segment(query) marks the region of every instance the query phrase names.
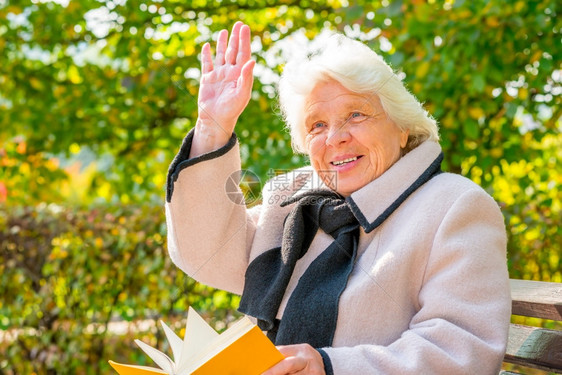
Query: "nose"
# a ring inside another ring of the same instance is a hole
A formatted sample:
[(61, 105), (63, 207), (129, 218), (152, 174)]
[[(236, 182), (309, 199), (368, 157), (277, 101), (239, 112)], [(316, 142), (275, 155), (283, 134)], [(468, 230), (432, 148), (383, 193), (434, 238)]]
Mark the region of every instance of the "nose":
[(334, 147), (340, 145), (349, 141), (351, 137), (348, 128), (345, 124), (340, 124), (336, 126), (331, 126), (328, 133), (326, 141), (326, 145)]

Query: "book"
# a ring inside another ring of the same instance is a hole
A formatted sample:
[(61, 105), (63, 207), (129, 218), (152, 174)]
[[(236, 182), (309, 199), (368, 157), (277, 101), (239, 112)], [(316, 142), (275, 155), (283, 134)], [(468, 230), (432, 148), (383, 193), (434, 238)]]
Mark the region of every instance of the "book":
[(186, 375), (258, 375), (271, 367), (284, 358), (274, 345), (259, 328), (246, 317), (242, 318), (222, 333), (218, 334), (191, 306), (188, 311), (185, 333), (183, 340), (179, 337), (162, 321), (160, 322), (172, 351), (174, 360), (164, 353), (139, 340), (134, 341), (160, 368), (118, 363), (110, 360), (109, 364), (121, 375), (151, 375), (155, 374)]

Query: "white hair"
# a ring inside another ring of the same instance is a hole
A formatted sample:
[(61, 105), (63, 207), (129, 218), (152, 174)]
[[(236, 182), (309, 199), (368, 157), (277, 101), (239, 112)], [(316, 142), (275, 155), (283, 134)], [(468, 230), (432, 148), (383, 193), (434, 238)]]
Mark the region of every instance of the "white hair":
[(292, 59), (286, 64), (278, 86), (281, 113), (291, 134), (293, 149), (297, 152), (307, 153), (304, 143), (306, 132), (304, 124), (306, 99), (315, 86), (320, 82), (332, 79), (337, 81), (349, 90), (368, 96), (377, 95), (386, 114), (402, 131), (409, 130), (409, 136), (405, 151), (408, 152), (427, 139), (437, 141), (439, 137), (436, 121), (425, 111), (420, 103), (405, 87), (400, 79), (380, 56), (362, 43), (340, 34), (332, 34), (321, 43), (316, 50)]

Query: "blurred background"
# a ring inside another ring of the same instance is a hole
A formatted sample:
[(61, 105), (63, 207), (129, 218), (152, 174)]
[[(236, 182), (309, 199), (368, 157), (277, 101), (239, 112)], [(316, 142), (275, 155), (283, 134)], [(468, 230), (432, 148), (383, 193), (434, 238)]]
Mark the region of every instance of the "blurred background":
[(167, 256), (163, 207), (167, 167), (196, 119), (200, 46), (216, 39), (218, 32), (240, 19), (251, 26), (253, 56), (257, 61), (252, 99), (237, 126), (244, 167), (255, 180), (243, 182), (249, 196), (256, 197), (266, 180), (278, 170), (286, 170), (308, 163), (305, 157), (292, 154), (289, 137), (278, 114), (275, 86), (286, 58), (324, 30), (336, 30), (362, 41), (384, 57), (439, 123), (445, 157), (444, 169), (467, 176), (487, 190), (501, 206), (509, 236), (508, 261), (511, 278), (562, 282), (562, 188), (562, 31), (561, 2), (554, 0), (385, 0), (379, 1), (313, 0), (0, 0), (0, 354), (0, 374), (112, 374), (107, 360), (151, 365), (151, 361), (132, 343), (135, 337), (167, 350), (157, 319), (167, 321), (180, 335), (187, 307), (192, 305), (219, 331), (237, 318), (238, 297), (203, 286), (176, 269)]

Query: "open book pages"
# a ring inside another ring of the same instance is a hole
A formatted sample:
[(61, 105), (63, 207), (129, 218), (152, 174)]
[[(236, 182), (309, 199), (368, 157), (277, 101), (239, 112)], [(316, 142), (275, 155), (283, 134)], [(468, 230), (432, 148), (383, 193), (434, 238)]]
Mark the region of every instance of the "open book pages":
[(259, 374), (284, 358), (267, 337), (245, 316), (220, 335), (211, 328), (193, 309), (189, 307), (185, 333), (183, 340), (174, 333), (164, 322), (160, 321), (173, 353), (174, 360), (164, 353), (139, 340), (135, 340), (136, 344), (159, 366), (161, 370), (145, 366), (126, 365), (110, 361), (111, 366), (121, 375), (143, 374), (197, 375), (214, 374)]

